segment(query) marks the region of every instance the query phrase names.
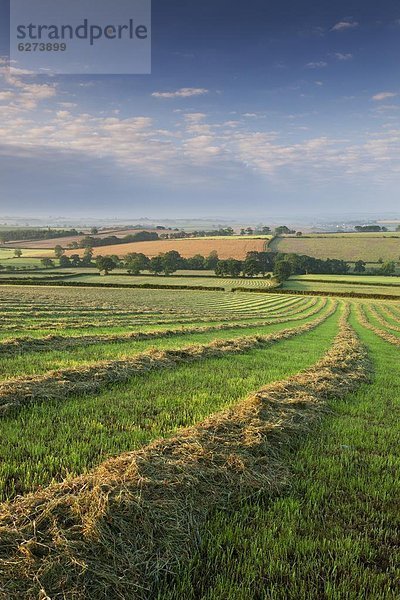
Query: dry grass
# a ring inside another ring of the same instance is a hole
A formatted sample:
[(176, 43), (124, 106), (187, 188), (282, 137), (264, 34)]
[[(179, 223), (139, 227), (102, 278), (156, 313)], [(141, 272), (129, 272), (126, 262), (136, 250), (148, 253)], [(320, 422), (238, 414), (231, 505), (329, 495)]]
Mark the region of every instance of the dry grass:
[(92, 365), (49, 372), (44, 375), (25, 378), (20, 377), (0, 383), (0, 414), (7, 414), (18, 407), (35, 401), (60, 400), (74, 394), (92, 394), (109, 385), (126, 382), (135, 375), (141, 375), (156, 369), (173, 368), (180, 364), (200, 360), (244, 352), (296, 336), (316, 328), (337, 310), (337, 302), (320, 317), (296, 328), (284, 329), (278, 332), (262, 336), (247, 336), (231, 339), (216, 340), (208, 344), (190, 346), (182, 349), (156, 350), (151, 350), (138, 354), (131, 358), (107, 361), (100, 361)]
[[(261, 239), (232, 239), (228, 238), (222, 239), (197, 239), (193, 239), (173, 240), (166, 240), (143, 242), (138, 242), (108, 246), (94, 248), (94, 256), (103, 255), (117, 255), (121, 257), (133, 252), (142, 253), (150, 257), (172, 250), (178, 251), (184, 258), (188, 258), (198, 254), (205, 256), (209, 255), (211, 251), (217, 251), (220, 259), (233, 258), (243, 260), (246, 256), (247, 252), (254, 251), (264, 251), (265, 240)], [(66, 252), (67, 255), (76, 254), (83, 255), (84, 250), (72, 250)]]
[(301, 304), (298, 308), (286, 316), (271, 318), (267, 320), (257, 321), (253, 320), (249, 323), (239, 323), (232, 320), (217, 325), (188, 327), (141, 332), (131, 332), (119, 334), (111, 334), (68, 336), (63, 336), (51, 334), (40, 338), (34, 338), (28, 336), (4, 339), (0, 341), (0, 355), (13, 355), (25, 352), (35, 352), (65, 349), (105, 343), (138, 341), (191, 334), (196, 334), (233, 329), (248, 329), (300, 320), (311, 317), (321, 312), (327, 303), (327, 299), (316, 307), (317, 299), (313, 301), (305, 305)]
[(365, 313), (365, 307), (359, 305), (357, 308), (357, 316), (360, 323), (366, 328), (372, 331), (380, 337), (385, 340), (392, 344), (400, 346), (400, 338), (371, 324), (368, 319)]
[(321, 416), (326, 399), (346, 395), (367, 380), (370, 368), (364, 347), (347, 323), (347, 313), (341, 320), (340, 331), (331, 350), (315, 366), (296, 376), (261, 389), (230, 410), (216, 414), (197, 426), (182, 431), (172, 439), (158, 441), (143, 449), (108, 461), (89, 474), (43, 490), (0, 507), (0, 587), (4, 600), (36, 599), (68, 600), (118, 598), (147, 600), (153, 597), (158, 582), (191, 556), (199, 541), (205, 521), (213, 510), (230, 506), (236, 501), (263, 490), (273, 492), (282, 488), (289, 476), (281, 453)]

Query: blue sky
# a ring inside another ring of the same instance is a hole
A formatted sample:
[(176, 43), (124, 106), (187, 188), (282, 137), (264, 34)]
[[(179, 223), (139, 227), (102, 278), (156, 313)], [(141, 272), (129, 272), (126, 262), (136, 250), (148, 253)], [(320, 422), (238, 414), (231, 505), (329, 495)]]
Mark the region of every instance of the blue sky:
[[(269, 215), (399, 211), (400, 155), (400, 6), (397, 0), (337, 2), (248, 0), (242, 3), (220, 0), (196, 2), (152, 0), (152, 75), (124, 76), (33, 76), (9, 72), (0, 64), (0, 214), (148, 217), (228, 216), (266, 219)], [(7, 6), (0, 0), (1, 30), (0, 56), (7, 55)]]

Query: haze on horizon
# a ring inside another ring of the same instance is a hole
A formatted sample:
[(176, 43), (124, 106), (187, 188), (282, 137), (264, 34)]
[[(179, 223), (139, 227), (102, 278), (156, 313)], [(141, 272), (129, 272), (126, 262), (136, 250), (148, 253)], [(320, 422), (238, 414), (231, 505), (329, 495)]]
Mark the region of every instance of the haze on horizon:
[(370, 1), (354, 0), (350, 15), (348, 2), (322, 3), (288, 0), (277, 3), (253, 0), (241, 5), (223, 0), (207, 0), (186, 5), (173, 0), (169, 3), (153, 0), (153, 67), (151, 76), (30, 76), (6, 71), (7, 1), (0, 0), (1, 27), (0, 66), (0, 215), (97, 215), (102, 218), (207, 217), (252, 218), (276, 215), (398, 214), (400, 173), (400, 87), (398, 79), (400, 48), (400, 8), (396, 0)]

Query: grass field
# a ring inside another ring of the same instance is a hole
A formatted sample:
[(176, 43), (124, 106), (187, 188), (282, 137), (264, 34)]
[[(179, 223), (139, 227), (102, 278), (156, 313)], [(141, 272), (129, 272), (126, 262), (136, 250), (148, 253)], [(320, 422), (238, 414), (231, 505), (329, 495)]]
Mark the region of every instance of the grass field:
[(269, 245), (270, 250), (286, 253), (297, 253), (324, 259), (340, 259), (351, 262), (362, 260), (368, 263), (375, 263), (381, 258), (385, 261), (398, 261), (400, 257), (400, 233), (382, 234), (336, 234), (324, 235), (320, 234), (306, 235), (302, 237), (277, 237)]
[(394, 284), (389, 285), (395, 278), (390, 277), (382, 278), (387, 282), (383, 284), (379, 281), (369, 283), (366, 281), (358, 285), (358, 277), (355, 281), (338, 279), (334, 277), (325, 281), (322, 281), (326, 276), (315, 276), (315, 279), (304, 279), (297, 276), (284, 282), (282, 288), (286, 290), (299, 291), (321, 292), (335, 294), (345, 293), (364, 294), (373, 296), (378, 295), (400, 296), (400, 286)]
[(400, 276), (394, 276), (364, 275), (356, 275), (297, 275), (291, 278), (291, 280), (302, 281), (315, 281), (320, 282), (325, 281), (331, 283), (350, 283), (364, 285), (377, 285), (400, 286)]
[[(131, 289), (68, 288), (1, 285), (0, 294), (0, 598), (6, 600), (49, 598), (128, 598), (168, 600), (221, 600), (397, 598), (400, 522), (397, 507), (400, 462), (399, 391), (400, 302), (272, 294)], [(317, 285), (307, 280), (292, 284)]]

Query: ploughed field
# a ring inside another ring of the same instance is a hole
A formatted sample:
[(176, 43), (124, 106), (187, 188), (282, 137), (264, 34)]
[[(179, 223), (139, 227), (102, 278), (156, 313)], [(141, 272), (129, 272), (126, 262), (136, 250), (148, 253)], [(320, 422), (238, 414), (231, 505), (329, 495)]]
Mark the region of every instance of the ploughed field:
[(0, 599), (72, 598), (204, 599), (291, 598), (396, 598), (399, 577), (399, 516), (397, 506), (399, 479), (400, 302), (293, 295), (171, 290), (121, 289), (1, 285), (0, 298)]

